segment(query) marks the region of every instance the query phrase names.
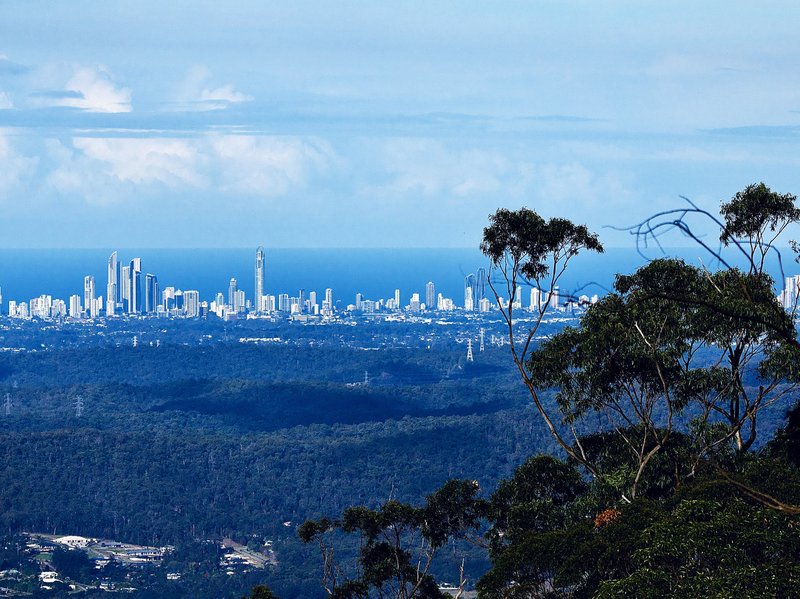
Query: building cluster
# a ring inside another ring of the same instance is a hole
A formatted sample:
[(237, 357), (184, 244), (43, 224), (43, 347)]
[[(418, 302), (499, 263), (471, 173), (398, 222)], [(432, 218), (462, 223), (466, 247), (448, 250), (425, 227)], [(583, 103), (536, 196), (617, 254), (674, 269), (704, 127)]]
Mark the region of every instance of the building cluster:
[(786, 310), (793, 312), (800, 308), (800, 275), (795, 275), (786, 278), (785, 281), (784, 290), (779, 294), (777, 299)]
[[(123, 265), (115, 250), (108, 259), (106, 297), (97, 294), (95, 277), (88, 275), (84, 278), (83, 295), (71, 295), (67, 303), (46, 294), (25, 302), (8, 301), (7, 312), (10, 317), (49, 319), (68, 317), (75, 319), (133, 315), (150, 315), (170, 317), (204, 317), (211, 313), (224, 320), (280, 313), (299, 319), (310, 317), (332, 317), (340, 311), (368, 314), (391, 312), (407, 312), (412, 314), (435, 311), (446, 312), (461, 309), (454, 300), (436, 292), (435, 284), (430, 280), (425, 286), (424, 295), (412, 292), (406, 304), (401, 300), (401, 290), (396, 288), (392, 297), (377, 300), (365, 299), (361, 293), (356, 293), (355, 302), (340, 308), (334, 302), (332, 288), (327, 288), (320, 302), (316, 292), (302, 289), (295, 295), (284, 293), (273, 295), (266, 293), (265, 281), (266, 255), (263, 247), (258, 247), (255, 256), (254, 297), (250, 301), (234, 277), (230, 280), (227, 295), (219, 291), (211, 302), (201, 300), (199, 290), (183, 290), (171, 286), (161, 289), (157, 275), (143, 272), (141, 258), (134, 258)], [(529, 293), (528, 310), (540, 312), (544, 310), (569, 310), (598, 302), (598, 296), (563, 297), (558, 287), (548, 291), (533, 287), (517, 286), (511, 306), (512, 310), (523, 310), (523, 293)], [(495, 293), (484, 267), (465, 277), (463, 311), (468, 312), (490, 312), (498, 303), (506, 309), (509, 301)], [(800, 298), (800, 274), (785, 279), (785, 288), (776, 298), (788, 310), (797, 309)], [(3, 292), (0, 288), (0, 306)]]

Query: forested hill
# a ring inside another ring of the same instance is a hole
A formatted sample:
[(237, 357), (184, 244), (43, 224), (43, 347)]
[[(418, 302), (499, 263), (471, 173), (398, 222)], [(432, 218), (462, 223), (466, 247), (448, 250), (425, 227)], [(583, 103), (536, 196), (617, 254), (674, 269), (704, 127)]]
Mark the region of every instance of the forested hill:
[[(0, 354), (0, 386), (13, 397), (10, 414), (0, 418), (0, 523), (5, 534), (23, 530), (95, 536), (139, 543), (179, 545), (202, 539), (273, 539), (280, 566), (262, 575), (283, 598), (318, 595), (317, 554), (296, 539), (295, 528), (302, 520), (338, 512), (352, 504), (377, 505), (391, 497), (414, 502), (453, 477), (476, 479), (489, 490), (533, 452), (553, 450), (551, 439), (531, 412), (507, 362), (507, 348), (489, 347), (470, 364), (459, 349), (392, 348), (379, 352), (350, 348), (255, 345), (232, 342), (205, 346), (176, 344), (157, 347), (86, 347)], [(79, 417), (75, 409), (78, 396), (84, 406)], [(486, 564), (482, 562), (471, 565), (477, 574)]]

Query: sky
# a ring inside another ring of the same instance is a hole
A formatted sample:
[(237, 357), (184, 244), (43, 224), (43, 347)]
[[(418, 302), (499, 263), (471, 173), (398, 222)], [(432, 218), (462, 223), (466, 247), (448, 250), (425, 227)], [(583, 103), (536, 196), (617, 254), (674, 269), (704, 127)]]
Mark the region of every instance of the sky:
[(748, 184), (764, 180), (774, 191), (800, 193), (800, 2), (507, 1), (368, 2), (110, 1), (0, 2), (0, 247), (381, 247), (476, 247), (489, 215), (498, 208), (527, 206), (547, 217), (563, 216), (590, 226), (608, 246), (632, 245), (631, 235), (613, 228), (634, 224), (654, 212), (684, 205), (682, 195), (711, 211)]

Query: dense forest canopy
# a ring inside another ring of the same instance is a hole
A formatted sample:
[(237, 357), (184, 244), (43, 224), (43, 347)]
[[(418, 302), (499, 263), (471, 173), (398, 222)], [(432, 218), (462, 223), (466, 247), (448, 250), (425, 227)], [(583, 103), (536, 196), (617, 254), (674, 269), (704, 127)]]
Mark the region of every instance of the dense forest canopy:
[[(603, 251), (597, 237), (585, 227), (558, 218), (546, 221), (530, 209), (496, 211), (484, 233), (482, 248), (491, 261), (490, 284), (507, 327), (512, 362), (538, 416), (564, 457), (534, 455), (487, 495), (457, 493), (458, 488), (472, 489), (470, 480), (450, 481), (421, 506), (384, 504), (367, 527), (346, 525), (355, 508), (346, 509), (342, 520), (321, 519), (304, 524), (304, 541), (318, 540), (325, 558), (326, 587), (331, 597), (437, 597), (439, 592), (425, 590), (427, 569), (413, 578), (403, 564), (413, 555), (414, 539), (430, 530), (431, 520), (387, 519), (383, 513), (425, 513), (440, 494), (453, 493), (451, 504), (464, 518), (443, 512), (442, 521), (458, 525), (447, 531), (452, 539), (484, 533), (474, 544), (487, 547), (491, 566), (475, 585), (481, 598), (624, 596), (797, 596), (800, 592), (800, 478), (798, 444), (800, 365), (796, 296), (779, 302), (765, 264), (777, 253), (782, 234), (800, 222), (796, 197), (774, 193), (763, 184), (751, 185), (721, 206), (719, 218), (693, 205), (656, 215), (633, 229), (640, 239), (657, 243), (664, 230), (675, 229), (697, 242), (720, 267), (712, 270), (667, 257), (650, 261), (634, 273), (618, 276), (613, 290), (588, 310), (577, 326), (565, 328), (538, 345), (534, 340), (569, 262), (584, 251)], [(348, 577), (330, 577), (333, 548), (322, 537), (338, 529), (361, 537), (360, 551)], [(520, 323), (514, 314), (518, 289), (531, 287), (541, 292), (540, 318)], [(688, 215), (706, 217), (719, 227), (719, 246), (709, 245), (688, 226)], [(777, 406), (789, 419), (776, 433), (765, 416)], [(747, 268), (737, 268), (726, 261), (725, 248), (746, 258)], [(394, 537), (385, 533), (386, 526), (406, 532)], [(456, 594), (461, 596), (468, 582), (461, 578)]]

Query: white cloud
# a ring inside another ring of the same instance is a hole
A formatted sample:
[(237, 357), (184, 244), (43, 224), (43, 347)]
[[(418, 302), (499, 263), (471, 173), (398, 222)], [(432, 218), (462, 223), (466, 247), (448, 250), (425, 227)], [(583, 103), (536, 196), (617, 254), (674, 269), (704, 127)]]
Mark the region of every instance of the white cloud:
[(311, 177), (326, 170), (333, 161), (333, 152), (324, 142), (290, 137), (230, 135), (210, 135), (197, 138), (171, 138), (77, 137), (68, 145), (52, 140), (48, 148), (50, 157), (57, 166), (48, 174), (47, 183), (61, 193), (77, 193), (93, 204), (117, 201), (153, 186), (165, 186), (178, 190), (199, 189), (267, 197), (281, 195), (306, 185)]
[(77, 67), (64, 87), (64, 91), (75, 95), (68, 97), (64, 97), (53, 100), (55, 105), (77, 108), (91, 112), (112, 113), (131, 112), (131, 89), (119, 87), (112, 82), (109, 73), (102, 67)]
[(333, 152), (327, 144), (318, 140), (310, 140), (291, 137), (275, 137), (232, 135), (222, 135), (210, 137), (210, 149), (213, 160), (219, 164), (221, 189), (270, 196), (281, 195), (293, 188), (305, 186), (312, 174), (326, 171), (333, 160)]
[(12, 100), (8, 93), (0, 91), (0, 110), (5, 109), (11, 109), (15, 107)]
[(210, 71), (204, 66), (197, 65), (192, 67), (176, 93), (177, 104), (173, 107), (182, 110), (204, 111), (224, 109), (234, 104), (252, 101), (253, 97), (236, 90), (232, 85), (212, 86), (211, 82), (212, 76)]
[(414, 139), (397, 139), (387, 142), (382, 151), (383, 166), (390, 176), (389, 181), (377, 190), (394, 194), (414, 193), (426, 196), (445, 194), (459, 197), (499, 191), (505, 187), (507, 178), (515, 178), (514, 166), (499, 153), (473, 149), (461, 150), (450, 150), (437, 141)]
[(186, 140), (167, 139), (113, 138), (75, 138), (72, 145), (89, 158), (107, 165), (107, 173), (124, 182), (130, 182), (138, 184), (159, 182), (172, 186), (183, 184), (194, 186), (202, 186), (206, 181), (196, 168), (202, 160), (193, 144)]
[(4, 193), (19, 185), (23, 180), (32, 176), (36, 169), (38, 162), (38, 158), (29, 156), (25, 156), (15, 149), (7, 135), (0, 131), (0, 192)]

